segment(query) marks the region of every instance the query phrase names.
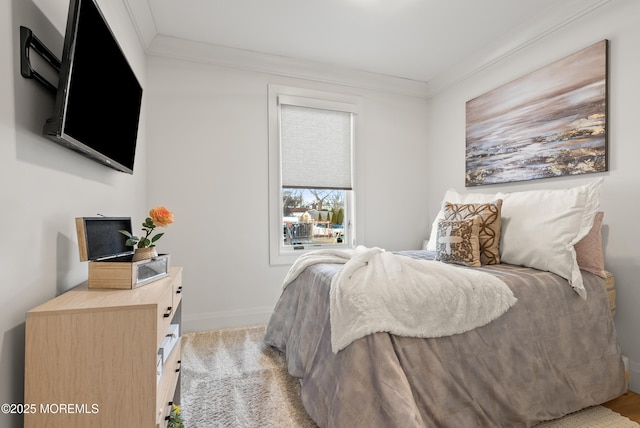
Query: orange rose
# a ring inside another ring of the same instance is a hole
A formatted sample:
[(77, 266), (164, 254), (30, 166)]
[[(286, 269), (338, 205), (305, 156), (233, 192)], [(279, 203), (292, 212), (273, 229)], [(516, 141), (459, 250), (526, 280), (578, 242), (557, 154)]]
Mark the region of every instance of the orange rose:
[(159, 207), (152, 208), (149, 213), (150, 218), (152, 219), (155, 225), (161, 227), (165, 227), (174, 222), (174, 214), (167, 209), (166, 207), (162, 206), (157, 206)]

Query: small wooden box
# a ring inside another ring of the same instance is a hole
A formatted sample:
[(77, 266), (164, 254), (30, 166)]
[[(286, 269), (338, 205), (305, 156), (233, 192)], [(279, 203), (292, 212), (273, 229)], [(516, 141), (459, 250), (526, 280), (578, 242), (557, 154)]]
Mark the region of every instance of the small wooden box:
[(76, 227), (80, 257), (80, 261), (89, 261), (88, 288), (132, 289), (167, 276), (169, 269), (169, 255), (164, 254), (148, 260), (132, 261), (133, 248), (125, 245), (127, 237), (120, 233), (119, 230), (132, 231), (130, 217), (81, 217), (76, 219)]

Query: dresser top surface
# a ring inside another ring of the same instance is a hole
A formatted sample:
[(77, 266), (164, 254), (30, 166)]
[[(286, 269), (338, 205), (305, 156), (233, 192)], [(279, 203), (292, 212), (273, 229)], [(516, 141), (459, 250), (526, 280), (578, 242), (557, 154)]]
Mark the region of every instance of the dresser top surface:
[(172, 285), (182, 272), (182, 267), (172, 267), (166, 277), (131, 290), (109, 289), (89, 289), (86, 282), (36, 307), (27, 312), (27, 317), (63, 311), (102, 310), (110, 310), (120, 307), (124, 308), (150, 306), (156, 305), (167, 293), (171, 293)]

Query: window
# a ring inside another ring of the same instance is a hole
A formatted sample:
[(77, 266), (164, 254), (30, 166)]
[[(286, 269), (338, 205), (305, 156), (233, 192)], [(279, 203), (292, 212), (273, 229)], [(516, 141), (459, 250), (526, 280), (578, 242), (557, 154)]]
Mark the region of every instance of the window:
[(355, 122), (360, 100), (335, 94), (277, 86), (269, 86), (269, 150), (270, 154), (269, 191), (270, 214), (269, 218), (270, 238), (270, 259), (272, 264), (292, 263), (299, 254), (315, 249), (330, 247), (352, 247), (355, 242), (353, 164)]

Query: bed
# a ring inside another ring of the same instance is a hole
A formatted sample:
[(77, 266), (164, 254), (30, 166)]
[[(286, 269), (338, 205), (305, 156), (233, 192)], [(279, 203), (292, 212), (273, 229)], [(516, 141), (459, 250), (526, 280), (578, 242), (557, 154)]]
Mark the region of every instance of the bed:
[[(300, 379), (302, 401), (311, 418), (321, 427), (434, 427), (445, 426), (468, 427), (528, 427), (617, 397), (626, 390), (624, 368), (616, 336), (604, 276), (579, 267), (580, 282), (571, 267), (560, 273), (546, 261), (547, 269), (508, 263), (512, 256), (497, 263), (448, 263), (460, 270), (471, 270), (497, 278), (506, 285), (517, 301), (492, 321), (464, 332), (436, 337), (415, 337), (382, 331), (364, 335), (337, 349), (332, 339), (332, 282), (347, 265), (322, 261), (306, 266), (284, 288), (267, 328), (265, 342), (286, 354), (289, 374)], [(440, 246), (433, 250), (422, 250), (394, 252), (394, 258), (443, 263)], [(569, 222), (587, 225), (587, 231), (578, 232), (572, 238), (581, 241), (595, 228), (596, 206), (587, 215), (584, 208)], [(511, 233), (517, 229), (515, 215), (517, 196), (500, 195), (505, 209), (498, 217), (511, 222)], [(576, 199), (583, 201), (598, 186), (588, 185)], [(444, 200), (458, 200), (462, 198), (448, 193)], [(500, 243), (510, 237), (500, 230)], [(548, 249), (548, 240), (546, 251), (552, 257), (562, 257)], [(567, 194), (560, 192), (557, 197), (567, 202)], [(571, 242), (570, 254), (577, 242)], [(495, 194), (485, 198), (495, 200)], [(529, 203), (532, 195), (525, 195)]]

